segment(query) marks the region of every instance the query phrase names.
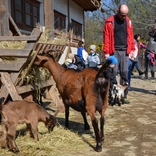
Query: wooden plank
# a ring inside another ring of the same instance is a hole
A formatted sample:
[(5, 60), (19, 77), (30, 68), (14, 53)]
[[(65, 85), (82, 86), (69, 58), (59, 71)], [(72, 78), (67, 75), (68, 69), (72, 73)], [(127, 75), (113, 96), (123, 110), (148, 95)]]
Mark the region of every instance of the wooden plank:
[(8, 72), (3, 73), (2, 71), (1, 75), (1, 79), (3, 83), (3, 85), (4, 83), (6, 87), (8, 92), (9, 92), (10, 96), (11, 96), (12, 100), (22, 100), (22, 98), (18, 93), (16, 90), (16, 89), (11, 79), (10, 74), (6, 73)]
[(30, 36), (0, 36), (0, 41), (36, 41), (38, 39), (38, 35), (34, 35)]
[(21, 94), (29, 92), (36, 90), (36, 85), (38, 87), (39, 85), (39, 88), (43, 88), (52, 86), (53, 84), (52, 80), (50, 78), (49, 80), (40, 82), (39, 84), (33, 84), (35, 85), (30, 84), (22, 86), (16, 86), (16, 91), (17, 89), (18, 94)]
[(11, 23), (15, 30), (19, 35), (20, 37), (22, 35), (16, 24), (13, 19), (10, 15), (11, 14), (7, 12), (7, 15)]
[(28, 57), (31, 50), (32, 49), (0, 49), (0, 56), (9, 57)]
[(23, 66), (23, 62), (27, 61), (25, 60), (27, 59), (22, 59), (21, 62), (18, 58), (17, 61), (12, 61), (6, 62), (2, 61), (4, 62), (0, 62), (0, 71), (7, 71), (18, 72), (21, 68)]
[(55, 91), (54, 86), (51, 86), (49, 90), (49, 94), (51, 97), (53, 101), (56, 105), (57, 111), (56, 109), (55, 116), (60, 112), (64, 112), (65, 110), (64, 105), (62, 101), (59, 97), (57, 92)]

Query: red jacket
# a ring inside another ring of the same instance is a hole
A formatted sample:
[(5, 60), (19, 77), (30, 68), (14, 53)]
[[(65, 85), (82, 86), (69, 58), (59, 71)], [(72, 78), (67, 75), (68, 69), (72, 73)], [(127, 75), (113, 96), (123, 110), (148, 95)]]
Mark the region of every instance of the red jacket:
[[(104, 43), (104, 48), (103, 50), (105, 54), (113, 54), (115, 52), (114, 41), (114, 15), (110, 17), (106, 20), (104, 28), (104, 41), (103, 39)], [(127, 34), (128, 32), (127, 39), (127, 43), (128, 45), (127, 50), (127, 54), (130, 54), (130, 52), (135, 50), (134, 41), (133, 29), (131, 21), (128, 17), (126, 17), (127, 25)]]

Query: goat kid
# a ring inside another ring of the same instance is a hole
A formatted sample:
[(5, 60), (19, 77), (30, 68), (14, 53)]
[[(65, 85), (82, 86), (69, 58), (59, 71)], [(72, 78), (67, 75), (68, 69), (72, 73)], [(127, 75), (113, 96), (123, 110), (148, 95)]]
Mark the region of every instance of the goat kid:
[(124, 90), (129, 86), (126, 85), (114, 84), (111, 92), (111, 105), (119, 104), (117, 105), (121, 106), (121, 102), (123, 105), (124, 99)]
[(10, 151), (17, 152), (19, 152), (19, 150), (15, 142), (16, 134), (16, 128), (18, 124), (26, 123), (26, 128), (28, 136), (30, 137), (30, 135), (31, 131), (32, 131), (34, 138), (35, 141), (39, 141), (38, 134), (38, 124), (39, 122), (43, 122), (48, 130), (50, 131), (48, 132), (52, 131), (55, 126), (56, 126), (57, 122), (56, 118), (48, 113), (45, 109), (34, 102), (20, 101), (12, 101), (14, 102), (10, 102), (4, 105), (2, 105), (1, 113), (2, 117), (2, 132), (1, 147), (3, 148), (7, 148), (7, 139), (8, 137)]
[[(80, 72), (76, 71), (73, 69), (66, 69), (64, 68), (54, 60), (54, 56), (58, 54), (50, 49), (46, 54), (42, 55), (37, 55), (37, 57), (34, 64), (38, 66), (47, 68), (51, 73), (56, 83), (56, 85), (61, 96), (65, 107), (65, 127), (69, 128), (68, 127), (69, 110), (69, 106), (70, 107), (80, 112), (84, 120), (84, 129), (89, 129), (89, 125), (87, 121), (86, 115), (86, 111), (88, 113), (91, 119), (96, 139), (96, 146), (95, 150), (99, 152), (102, 151), (102, 143), (104, 140), (104, 134), (105, 112), (108, 106), (108, 99), (109, 81), (106, 76), (107, 68), (111, 62), (107, 60), (102, 67), (98, 70), (97, 70), (90, 68), (86, 68)], [(101, 114), (100, 121), (100, 129), (99, 131), (98, 122), (95, 113), (97, 111)]]

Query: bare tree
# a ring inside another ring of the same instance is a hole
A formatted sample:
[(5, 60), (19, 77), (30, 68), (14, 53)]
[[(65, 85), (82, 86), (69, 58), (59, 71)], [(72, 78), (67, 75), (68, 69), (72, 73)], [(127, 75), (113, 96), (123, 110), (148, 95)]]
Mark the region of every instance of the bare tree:
[(127, 15), (131, 18), (133, 26), (134, 32), (135, 34), (138, 33), (145, 39), (146, 39), (147, 35), (148, 32), (151, 31), (151, 27), (155, 24), (156, 20), (155, 10), (156, 8), (156, 1), (154, 0), (113, 0), (109, 1), (103, 0), (103, 5), (102, 7), (104, 8), (105, 12), (103, 13), (99, 11), (91, 12), (86, 12), (85, 17), (85, 23), (86, 25), (85, 30), (86, 42), (87, 48), (90, 44), (95, 43), (98, 45), (102, 44), (103, 42), (103, 28), (105, 20), (111, 15), (116, 14), (117, 8), (118, 10), (119, 5), (124, 3), (128, 5), (129, 9), (129, 14)]

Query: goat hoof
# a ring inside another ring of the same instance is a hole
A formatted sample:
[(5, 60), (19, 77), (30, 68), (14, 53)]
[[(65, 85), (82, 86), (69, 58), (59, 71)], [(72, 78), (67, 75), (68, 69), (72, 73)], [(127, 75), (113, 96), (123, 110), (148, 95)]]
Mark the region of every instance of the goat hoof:
[(96, 152), (101, 152), (102, 150), (102, 143), (98, 143), (101, 145), (97, 145), (95, 149)]
[(8, 151), (11, 151), (15, 153), (20, 152), (18, 148), (13, 148)]
[(96, 146), (95, 151), (100, 152), (102, 151), (102, 146)]
[(7, 145), (2, 145), (1, 148), (6, 149), (8, 148)]

